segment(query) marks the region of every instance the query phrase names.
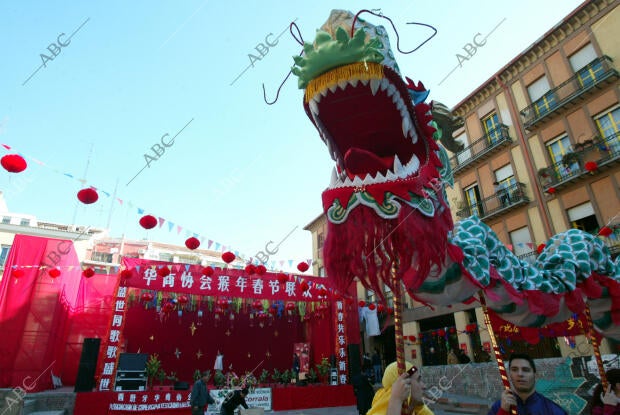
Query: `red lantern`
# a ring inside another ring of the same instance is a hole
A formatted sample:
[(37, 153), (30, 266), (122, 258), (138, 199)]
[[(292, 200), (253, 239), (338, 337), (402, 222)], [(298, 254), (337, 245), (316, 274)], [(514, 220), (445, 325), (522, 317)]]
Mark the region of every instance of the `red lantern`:
[(259, 312), (261, 313), (258, 313), (258, 318), (263, 321), (267, 318), (267, 314), (263, 312)]
[(131, 270), (130, 269), (126, 269), (120, 272), (122, 273), (120, 274), (121, 278), (125, 280), (131, 278), (133, 274)]
[(162, 309), (165, 313), (169, 313), (174, 310), (174, 304), (170, 302), (166, 302), (163, 306)]
[(374, 303), (370, 303), (368, 306), (369, 310), (373, 311), (373, 309), (374, 311), (376, 307)]
[(274, 316), (277, 314), (277, 308), (276, 308), (273, 306), (271, 306), (268, 310), (271, 315)]
[(597, 170), (598, 168), (598, 164), (594, 161), (589, 161), (585, 163), (584, 168), (589, 172), (593, 172)]
[(450, 334), (455, 334), (456, 330), (456, 328), (454, 327), (450, 327), (449, 330)]
[(302, 281), (300, 285), (300, 290), (301, 288), (302, 292), (305, 292), (309, 290), (309, 285), (306, 281)]
[(256, 274), (259, 275), (263, 275), (265, 274), (267, 270), (266, 270), (265, 266), (261, 265), (257, 265), (259, 266), (256, 266)]
[(214, 271), (215, 270), (211, 267), (209, 266), (204, 268), (203, 267), (202, 274), (205, 276), (209, 276), (213, 275)]
[(196, 238), (194, 237), (190, 237), (185, 241), (185, 245), (188, 249), (193, 250), (197, 249), (200, 245), (200, 241)]
[(245, 268), (245, 272), (249, 275), (255, 274), (256, 270), (255, 266), (251, 264), (247, 264)]
[(185, 295), (182, 295), (177, 298), (179, 299), (177, 299), (180, 304), (183, 305), (187, 304), (189, 302), (189, 298)]
[(547, 193), (552, 194), (556, 193), (556, 188), (554, 187), (549, 187), (546, 191)]
[(366, 305), (365, 301), (361, 300), (360, 300), (358, 304), (359, 307), (365, 307)]
[(220, 302), (221, 308), (225, 310), (229, 308), (229, 304), (228, 300), (224, 299), (220, 300)]
[(537, 249), (537, 253), (540, 254), (541, 254), (544, 249), (545, 249), (546, 245), (547, 244), (542, 243), (538, 245)]
[(166, 266), (163, 267), (157, 270), (157, 274), (161, 277), (165, 277), (169, 275), (171, 273), (170, 269)]
[(56, 278), (60, 276), (61, 275), (61, 271), (59, 269), (55, 268), (51, 269), (48, 272), (51, 278)]
[(153, 300), (154, 298), (153, 294), (149, 292), (143, 292), (141, 296), (142, 301), (147, 302), (149, 302)]
[(291, 311), (295, 309), (295, 303), (291, 302), (288, 302), (285, 307), (287, 311)]
[(225, 252), (224, 252), (221, 257), (224, 262), (228, 264), (229, 264), (234, 261), (236, 257), (235, 254), (229, 251)]
[(98, 199), (98, 195), (97, 191), (93, 188), (87, 188), (80, 190), (77, 194), (78, 200), (83, 203), (86, 204), (90, 204), (95, 203)]
[(156, 218), (154, 216), (150, 215), (144, 215), (139, 221), (140, 225), (145, 229), (150, 229), (154, 228), (157, 224), (158, 222)]
[(89, 267), (83, 270), (83, 276), (87, 278), (90, 278), (95, 275), (95, 271), (93, 268)]
[(440, 337), (444, 337), (446, 333), (444, 329), (440, 329), (439, 331), (438, 329), (438, 334)]
[(24, 276), (25, 272), (21, 269), (14, 269), (12, 272), (12, 276), (17, 279), (18, 279)]
[(22, 156), (15, 154), (7, 154), (0, 159), (0, 163), (4, 169), (11, 173), (17, 173), (21, 172), (26, 169), (27, 165), (26, 161)]
[(325, 288), (321, 288), (319, 291), (318, 295), (321, 297), (326, 297), (328, 296), (328, 292)]
[(387, 310), (387, 314), (389, 315), (393, 315), (394, 313), (394, 309), (392, 307), (388, 307)]
[(379, 304), (377, 307), (378, 314), (379, 313), (383, 313), (385, 310), (385, 306), (383, 304)]
[(255, 300), (252, 304), (253, 308), (259, 310), (263, 308), (263, 305), (261, 301), (259, 300)]
[(309, 268), (309, 265), (305, 262), (301, 262), (297, 265), (297, 269), (302, 273), (306, 272)]
[(607, 226), (603, 226), (599, 231), (598, 234), (604, 237), (608, 237), (613, 233), (612, 229)]
[(408, 337), (411, 342), (415, 342), (416, 341), (416, 337), (415, 335), (412, 335), (408, 336)]

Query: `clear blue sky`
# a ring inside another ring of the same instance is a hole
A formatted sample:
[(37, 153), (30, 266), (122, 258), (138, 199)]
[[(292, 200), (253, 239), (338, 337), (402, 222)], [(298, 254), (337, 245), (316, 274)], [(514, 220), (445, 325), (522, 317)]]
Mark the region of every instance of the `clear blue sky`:
[[(395, 54), (404, 75), (423, 82), (431, 91), (430, 98), (453, 106), (580, 4), (580, 0), (547, 1), (458, 1), (306, 2), (264, 1), (260, 2), (194, 1), (54, 1), (46, 2), (13, 0), (0, 2), (0, 33), (3, 43), (0, 59), (0, 141), (26, 156), (30, 167), (18, 176), (0, 171), (0, 187), (11, 211), (36, 215), (40, 220), (106, 227), (111, 210), (111, 235), (184, 244), (186, 229), (250, 256), (297, 228), (270, 260), (298, 261), (312, 257), (311, 236), (303, 228), (321, 212), (321, 193), (328, 184), (333, 161), (302, 109), (302, 94), (292, 76), (285, 85), (275, 106), (264, 104), (261, 86), (264, 82), (271, 99), (301, 49), (287, 31), (268, 52), (231, 85), (233, 81), (251, 63), (248, 54), (260, 55), (254, 48), (270, 34), (270, 43), (295, 19), (305, 40), (310, 42), (333, 8), (353, 10), (378, 8), (395, 22), (401, 38), (401, 49), (410, 50), (426, 38), (430, 30), (404, 24), (412, 20), (434, 25), (439, 34), (413, 55)], [(87, 207), (76, 202), (76, 193), (84, 186), (76, 179), (85, 178), (87, 183), (112, 194), (118, 182), (117, 196), (124, 201), (122, 206), (100, 192), (100, 201)], [(171, 232), (165, 223), (161, 229), (146, 231), (139, 227), (137, 207), (176, 224)], [(488, 37), (485, 45), (459, 67), (458, 55), (477, 33)], [(152, 146), (177, 134), (185, 126), (172, 145), (146, 169), (145, 154), (154, 156)], [(66, 41), (73, 32), (70, 43), (42, 68), (41, 53), (52, 57), (47, 45)], [(386, 20), (364, 15), (370, 22), (387, 26), (393, 50), (397, 39)], [(178, 235), (176, 225), (184, 227)]]

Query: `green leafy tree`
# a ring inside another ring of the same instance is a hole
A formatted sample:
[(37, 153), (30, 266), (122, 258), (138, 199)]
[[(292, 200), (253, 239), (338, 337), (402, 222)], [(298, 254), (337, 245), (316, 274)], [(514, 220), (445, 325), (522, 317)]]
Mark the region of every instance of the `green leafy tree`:
[(162, 364), (159, 358), (158, 354), (151, 354), (146, 364), (146, 372), (148, 380), (149, 387), (152, 387), (153, 382), (157, 377), (161, 369)]
[(259, 377), (259, 383), (263, 384), (267, 383), (268, 380), (270, 375), (269, 371), (268, 371), (265, 369), (264, 368)]
[(274, 383), (279, 383), (280, 381), (281, 375), (280, 371), (276, 368), (275, 367), (271, 376), (272, 379)]

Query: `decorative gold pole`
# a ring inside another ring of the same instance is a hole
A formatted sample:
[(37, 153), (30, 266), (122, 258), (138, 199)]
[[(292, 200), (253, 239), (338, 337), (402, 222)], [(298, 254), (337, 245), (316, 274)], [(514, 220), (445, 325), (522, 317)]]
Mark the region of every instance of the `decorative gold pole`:
[[(509, 390), (511, 386), (510, 385), (507, 374), (502, 355), (501, 355), (490, 319), (484, 295), (480, 290), (479, 295), (480, 301), (484, 314), (485, 323), (487, 327), (491, 342), (494, 352), (496, 359), (499, 372), (505, 389)], [(515, 406), (511, 406), (511, 415), (517, 415), (517, 411)]]
[(591, 316), (590, 309), (587, 304), (584, 311), (586, 317), (587, 323), (587, 333), (590, 339), (597, 364), (598, 369), (601, 380), (602, 386), (604, 391), (606, 391), (608, 384), (600, 352), (598, 341), (596, 337), (594, 332), (594, 328)]
[(394, 267), (392, 275), (394, 292), (393, 290), (394, 314), (395, 342), (397, 366), (399, 375), (403, 374), (406, 370), (404, 346), (402, 312), (403, 314), (402, 295), (402, 290), (400, 281), (397, 280), (396, 274), (396, 270)]

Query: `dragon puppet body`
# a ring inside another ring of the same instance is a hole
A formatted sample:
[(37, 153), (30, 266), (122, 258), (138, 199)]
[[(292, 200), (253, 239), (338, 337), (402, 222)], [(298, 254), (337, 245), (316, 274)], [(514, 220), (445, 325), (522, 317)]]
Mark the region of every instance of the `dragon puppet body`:
[(446, 305), (474, 300), (480, 292), (484, 293), (488, 307), (503, 319), (522, 327), (539, 327), (566, 320), (589, 307), (595, 327), (603, 335), (620, 339), (620, 264), (612, 262), (608, 249), (599, 238), (577, 230), (571, 230), (552, 237), (534, 265), (519, 259), (502, 244), (492, 230), (475, 216), (454, 224), (444, 189), (453, 182), (445, 147), (454, 152), (460, 150), (451, 133), (463, 123), (439, 103), (424, 103), (429, 93), (422, 84), (402, 79), (383, 26), (374, 26), (346, 11), (334, 10), (311, 44), (305, 42), (303, 55), (296, 57), (292, 71), (298, 78), (299, 87), (305, 90), (304, 107), (336, 163), (330, 184), (322, 196), (328, 227), (324, 250), (324, 264), (328, 275), (343, 290), (357, 277), (369, 288), (380, 294), (384, 284), (393, 289), (402, 282), (409, 295), (424, 303)]

